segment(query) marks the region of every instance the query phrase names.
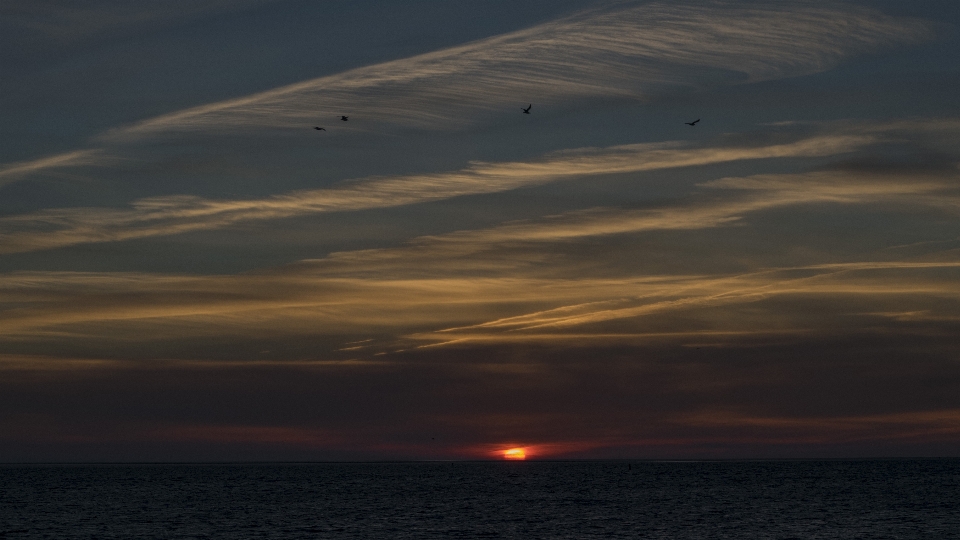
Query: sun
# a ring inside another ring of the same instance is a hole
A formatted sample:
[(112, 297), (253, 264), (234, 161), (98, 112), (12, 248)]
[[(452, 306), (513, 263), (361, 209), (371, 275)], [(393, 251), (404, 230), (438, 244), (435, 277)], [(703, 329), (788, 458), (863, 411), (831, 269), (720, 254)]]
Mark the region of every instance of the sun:
[(503, 451), (503, 455), (504, 459), (511, 460), (526, 460), (526, 449), (522, 447), (518, 447), (516, 448), (511, 448)]

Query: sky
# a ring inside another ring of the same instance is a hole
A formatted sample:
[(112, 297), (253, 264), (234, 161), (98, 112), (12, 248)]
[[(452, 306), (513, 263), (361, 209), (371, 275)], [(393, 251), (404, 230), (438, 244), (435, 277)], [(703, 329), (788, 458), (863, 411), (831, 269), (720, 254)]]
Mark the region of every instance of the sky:
[(432, 460), (473, 459), (747, 459), (960, 456), (960, 56), (960, 5), (954, 1), (552, 0), (72, 0), (5, 0), (0, 9), (0, 462)]

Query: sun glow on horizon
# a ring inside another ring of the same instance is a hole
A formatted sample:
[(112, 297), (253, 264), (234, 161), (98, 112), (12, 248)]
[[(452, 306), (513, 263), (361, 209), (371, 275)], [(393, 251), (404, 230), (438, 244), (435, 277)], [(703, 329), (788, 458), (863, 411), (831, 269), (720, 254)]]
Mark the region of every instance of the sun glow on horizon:
[(526, 449), (522, 447), (518, 447), (516, 448), (511, 448), (503, 451), (503, 455), (504, 459), (511, 460), (526, 460)]

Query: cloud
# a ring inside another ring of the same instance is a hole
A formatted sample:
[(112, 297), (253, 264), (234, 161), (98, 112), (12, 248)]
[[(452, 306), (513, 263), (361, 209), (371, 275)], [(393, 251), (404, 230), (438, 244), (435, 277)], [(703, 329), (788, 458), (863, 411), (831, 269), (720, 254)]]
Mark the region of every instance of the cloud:
[(10, 183), (36, 172), (75, 167), (102, 165), (109, 163), (110, 159), (104, 155), (102, 150), (94, 149), (85, 149), (63, 153), (34, 160), (7, 164), (0, 168), (0, 186)]
[[(956, 319), (956, 253), (944, 252), (925, 261), (860, 260), (827, 265), (822, 255), (810, 254), (806, 263), (758, 269), (754, 261), (744, 260), (736, 272), (710, 270), (709, 258), (686, 270), (653, 272), (643, 266), (611, 263), (635, 242), (657, 231), (684, 231), (690, 239), (720, 227), (746, 224), (758, 213), (808, 206), (833, 207), (909, 208), (911, 212), (955, 214), (960, 207), (956, 172), (877, 173), (833, 169), (804, 173), (728, 177), (701, 183), (698, 194), (648, 208), (597, 208), (487, 228), (421, 237), (395, 248), (343, 252), (266, 271), (241, 275), (203, 276), (124, 273), (23, 272), (0, 275), (0, 341), (27, 352), (39, 344), (95, 343), (120, 350), (142, 341), (171, 341), (206, 350), (201, 341), (230, 336), (266, 342), (308, 340), (307, 349), (330, 361), (371, 358), (376, 354), (434, 344), (665, 340), (737, 340), (752, 336), (829, 331), (837, 318), (847, 317), (847, 328), (906, 323), (947, 326)], [(85, 221), (70, 221), (69, 233), (83, 239), (116, 239), (128, 232), (155, 234), (180, 226), (221, 226), (235, 221), (404, 203), (600, 174), (768, 157), (829, 155), (883, 140), (882, 136), (811, 135), (798, 141), (762, 146), (689, 147), (675, 144), (639, 145), (560, 152), (532, 162), (478, 163), (456, 173), (369, 179), (326, 190), (316, 190), (241, 204), (170, 198), (146, 200), (128, 211), (82, 210)], [(813, 317), (798, 298), (830, 299), (841, 303)], [(909, 321), (877, 314), (924, 312), (926, 317)], [(59, 231), (37, 231), (33, 239), (58, 238)], [(616, 244), (584, 254), (617, 234)], [(29, 215), (33, 228), (45, 223)], [(0, 220), (5, 226), (23, 215)]]
[[(742, 178), (725, 178), (700, 184), (705, 188), (718, 193), (712, 197), (693, 198), (682, 204), (652, 209), (597, 208), (572, 212), (543, 219), (508, 224), (481, 230), (463, 231), (417, 239), (404, 247), (331, 254), (325, 261), (352, 265), (355, 272), (368, 263), (381, 268), (391, 264), (402, 265), (408, 257), (421, 266), (426, 259), (450, 261), (456, 258), (484, 256), (487, 264), (493, 264), (496, 251), (512, 246), (530, 246), (536, 243), (573, 242), (585, 238), (669, 230), (697, 230), (729, 225), (749, 214), (783, 207), (814, 204), (866, 204), (885, 201), (955, 212), (960, 206), (960, 199), (956, 192), (956, 175), (905, 175), (880, 177), (836, 171), (810, 173), (759, 175)], [(507, 255), (519, 264), (527, 260), (522, 252), (509, 251)]]
[[(392, 326), (395, 313), (408, 313), (406, 321), (432, 324), (451, 316), (452, 306), (491, 299), (490, 307), (506, 297), (522, 303), (545, 298), (569, 306), (480, 326), (485, 328), (508, 327), (574, 326), (708, 303), (713, 304), (764, 296), (774, 290), (767, 277), (709, 278), (672, 276), (603, 280), (567, 280), (561, 267), (551, 269), (560, 279), (538, 279), (529, 269), (541, 265), (557, 245), (610, 235), (641, 234), (655, 231), (708, 229), (737, 222), (749, 214), (784, 207), (815, 204), (863, 205), (881, 202), (957, 211), (956, 175), (875, 176), (836, 170), (797, 174), (760, 175), (703, 182), (700, 196), (653, 209), (600, 208), (483, 229), (420, 238), (396, 248), (335, 253), (328, 257), (254, 275), (212, 277), (65, 273), (5, 275), (0, 283), (8, 302), (17, 302), (53, 285), (58, 291), (57, 310), (20, 308), (4, 319), (4, 334), (17, 333), (33, 328), (98, 320), (132, 320), (222, 317), (228, 327), (233, 316), (243, 326), (247, 313), (260, 318), (263, 325), (282, 324), (286, 313), (335, 316), (342, 331), (354, 325)], [(821, 137), (774, 147), (738, 149), (666, 149), (650, 144), (560, 154), (539, 163), (479, 164), (469, 171), (432, 179), (379, 179), (337, 190), (317, 190), (308, 197), (274, 198), (265, 211), (272, 217), (302, 210), (323, 211), (332, 200), (357, 207), (400, 199), (404, 182), (413, 184), (411, 199), (437, 197), (448, 177), (456, 186), (507, 183), (518, 185), (555, 178), (723, 159), (804, 153), (810, 148), (832, 151), (851, 143), (842, 137), (826, 145)], [(160, 220), (206, 218), (224, 210), (169, 200), (144, 204), (131, 214), (154, 228)], [(101, 223), (88, 221), (79, 232), (107, 231), (134, 220)], [(831, 273), (886, 267), (869, 262), (867, 267), (808, 267), (803, 270)], [(628, 298), (648, 296), (661, 299), (632, 306), (617, 305), (628, 291), (638, 290)], [(949, 261), (898, 265), (901, 269), (951, 266)], [(673, 298), (663, 292), (699, 289), (699, 293)], [(436, 300), (415, 309), (425, 294)], [(491, 278), (476, 279), (476, 271), (485, 271)], [(112, 299), (88, 302), (87, 298)]]
[[(558, 343), (589, 344), (672, 342), (689, 343), (737, 343), (748, 339), (788, 335), (829, 334), (842, 327), (844, 332), (882, 327), (886, 331), (932, 328), (927, 322), (952, 325), (957, 318), (957, 279), (960, 263), (867, 262), (780, 268), (741, 274), (598, 277), (400, 278), (389, 275), (351, 279), (324, 276), (322, 268), (303, 264), (266, 275), (188, 277), (156, 275), (25, 273), (3, 276), (0, 287), (7, 305), (0, 318), (0, 341), (8, 348), (33, 343), (56, 347), (86, 344), (109, 350), (138, 350), (134, 358), (148, 351), (137, 345), (171, 340), (184, 344), (190, 357), (209, 348), (199, 338), (217, 338), (210, 344), (239, 359), (259, 359), (246, 343), (251, 340), (277, 344), (309, 341), (309, 358), (328, 361), (373, 359), (376, 353), (433, 344)], [(881, 315), (896, 311), (924, 311), (925, 319), (901, 321)], [(331, 363), (335, 367), (366, 367), (365, 362)], [(356, 339), (347, 336), (365, 336), (363, 347), (348, 345)], [(817, 309), (812, 312), (805, 304), (816, 299)], [(231, 336), (232, 345), (221, 343), (223, 336)]]
[[(828, 69), (848, 57), (889, 45), (914, 43), (934, 37), (934, 23), (914, 19), (890, 17), (872, 10), (850, 7), (824, 7), (812, 2), (780, 2), (774, 5), (721, 2), (669, 3), (619, 2), (538, 26), (423, 55), (360, 68), (230, 100), (179, 111), (108, 131), (97, 139), (100, 148), (79, 150), (0, 168), (0, 185), (54, 168), (110, 164), (117, 156), (128, 158), (139, 154), (134, 145), (150, 144), (150, 137), (182, 137), (187, 130), (208, 138), (263, 133), (264, 128), (303, 129), (304, 119), (349, 114), (358, 121), (339, 125), (339, 131), (350, 132), (386, 129), (389, 125), (429, 129), (448, 129), (489, 121), (492, 116), (518, 113), (520, 102), (537, 102), (537, 107), (606, 98), (647, 99), (676, 85), (714, 85), (801, 75)], [(172, 16), (184, 10), (157, 1), (134, 9), (101, 1), (81, 8), (45, 7), (36, 23), (57, 32), (72, 28), (91, 33), (107, 27)], [(188, 7), (192, 14), (225, 8), (222, 0), (210, 0)], [(34, 3), (19, 2), (11, 9), (29, 19), (38, 11)]]
[[(132, 209), (80, 208), (55, 209), (0, 218), (0, 253), (12, 253), (53, 248), (83, 243), (116, 241), (220, 228), (244, 221), (287, 218), (302, 215), (391, 207), (434, 201), (468, 195), (486, 194), (539, 185), (559, 180), (757, 159), (828, 156), (852, 151), (877, 141), (871, 135), (814, 135), (789, 143), (750, 147), (692, 147), (678, 143), (638, 144), (596, 149), (582, 149), (554, 154), (537, 161), (498, 163), (477, 162), (462, 170), (442, 173), (366, 179), (347, 183), (335, 188), (297, 191), (255, 200), (212, 200), (186, 195), (145, 198), (133, 202)], [(78, 160), (88, 154), (80, 154), (60, 161)], [(28, 164), (19, 168), (35, 167)]]
[(871, 10), (850, 7), (828, 7), (812, 2), (790, 2), (741, 4), (728, 2), (664, 3), (619, 2), (604, 8), (592, 10), (523, 30), (411, 58), (360, 68), (228, 101), (215, 103), (155, 118), (111, 133), (109, 139), (123, 140), (131, 137), (172, 131), (303, 126), (303, 118), (351, 113), (366, 120), (364, 130), (377, 123), (426, 128), (453, 127), (474, 121), (482, 114), (535, 101), (538, 105), (563, 103), (586, 98), (642, 98), (670, 86), (754, 81), (801, 75), (829, 69), (846, 57), (894, 44), (913, 43), (933, 37), (932, 24), (914, 19), (889, 17)]
[[(591, 329), (612, 321), (667, 316), (672, 313), (691, 313), (725, 306), (751, 304), (759, 306), (762, 302), (777, 297), (857, 298), (848, 308), (852, 313), (864, 312), (864, 306), (873, 303), (884, 305), (891, 299), (914, 305), (924, 305), (934, 298), (952, 298), (960, 289), (948, 283), (960, 268), (960, 262), (928, 263), (883, 263), (869, 262), (775, 269), (735, 276), (680, 276), (658, 283), (622, 283), (617, 296), (610, 296), (606, 300), (565, 306), (492, 321), (468, 327), (452, 328), (420, 337), (445, 344), (473, 342), (522, 342), (529, 332), (531, 341), (549, 340), (552, 332), (566, 333), (589, 338)], [(651, 333), (650, 338), (710, 339), (721, 340), (751, 335), (761, 335), (772, 330), (753, 318), (731, 319), (717, 327), (683, 332), (658, 330)], [(825, 332), (824, 321), (833, 320), (826, 308), (817, 322), (795, 313), (798, 322), (802, 319), (811, 326), (787, 329)], [(611, 335), (614, 341), (644, 339), (644, 332), (633, 335)], [(775, 328), (779, 321), (771, 314), (770, 322)], [(603, 339), (602, 331), (593, 338)]]
[(900, 439), (921, 439), (941, 437), (953, 437), (960, 434), (960, 410), (953, 409), (850, 416), (808, 417), (762, 417), (728, 411), (706, 411), (684, 417), (681, 422), (706, 429), (736, 428), (746, 430), (764, 429), (767, 437), (790, 436), (784, 443), (827, 443), (839, 440), (846, 442)]

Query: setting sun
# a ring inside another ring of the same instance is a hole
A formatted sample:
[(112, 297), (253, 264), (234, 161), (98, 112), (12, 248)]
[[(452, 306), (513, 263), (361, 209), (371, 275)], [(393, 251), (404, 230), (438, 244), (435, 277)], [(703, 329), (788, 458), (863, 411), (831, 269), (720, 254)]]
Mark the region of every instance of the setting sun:
[(503, 458), (510, 460), (524, 460), (526, 457), (526, 449), (521, 447), (519, 448), (512, 448), (508, 449), (503, 452)]

